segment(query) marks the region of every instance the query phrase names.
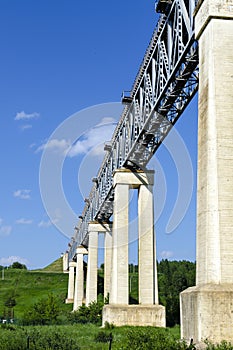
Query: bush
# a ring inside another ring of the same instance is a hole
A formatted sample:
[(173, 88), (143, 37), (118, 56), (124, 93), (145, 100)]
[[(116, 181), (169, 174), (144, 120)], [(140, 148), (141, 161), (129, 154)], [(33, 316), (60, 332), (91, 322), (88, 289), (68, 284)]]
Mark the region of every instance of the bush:
[(18, 269), (20, 269), (27, 270), (27, 269), (26, 265), (22, 264), (19, 262), (14, 262), (13, 264), (9, 266), (9, 268)]
[(45, 299), (41, 299), (36, 303), (28, 310), (24, 314), (22, 323), (25, 325), (43, 325), (56, 324), (58, 316), (60, 312), (59, 308), (59, 304), (58, 300), (53, 294), (49, 294), (47, 298)]
[(168, 330), (150, 327), (145, 327), (141, 328), (135, 327), (134, 329), (130, 329), (127, 333), (126, 342), (126, 347), (123, 349), (140, 350), (149, 350), (153, 349), (166, 350), (187, 350), (187, 345), (184, 341), (180, 341), (176, 339), (170, 334)]
[(0, 350), (25, 350), (30, 348), (30, 350), (79, 350), (80, 348), (75, 340), (71, 338), (66, 336), (65, 330), (58, 329), (54, 327), (42, 328), (37, 328), (25, 327), (27, 328), (19, 327), (0, 327), (0, 335), (1, 339), (0, 346)]
[(229, 343), (231, 342), (223, 341), (219, 344), (214, 344), (207, 340), (204, 343), (207, 345), (206, 350), (233, 350), (233, 344)]
[(108, 321), (105, 321), (104, 326), (105, 329), (110, 330), (114, 329), (115, 327), (113, 323), (109, 323)]
[(97, 335), (96, 335), (94, 339), (96, 341), (94, 342), (99, 342), (106, 343), (110, 341), (111, 340), (113, 340), (113, 336), (112, 333), (109, 333), (105, 331), (99, 331)]
[(101, 325), (102, 319), (102, 314), (103, 302), (95, 301), (94, 301), (89, 304), (89, 306), (84, 305), (84, 304), (78, 308), (78, 310), (71, 313), (69, 319), (72, 324), (75, 323), (82, 323), (80, 324), (91, 323)]

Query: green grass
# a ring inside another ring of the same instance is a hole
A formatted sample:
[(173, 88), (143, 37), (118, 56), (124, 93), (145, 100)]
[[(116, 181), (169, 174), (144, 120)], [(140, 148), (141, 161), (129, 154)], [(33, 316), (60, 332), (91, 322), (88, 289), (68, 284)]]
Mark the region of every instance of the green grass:
[(129, 303), (136, 304), (138, 303), (138, 273), (136, 272), (129, 272)]
[(63, 259), (61, 258), (59, 258), (44, 268), (43, 269), (35, 270), (34, 271), (50, 272), (57, 273), (62, 273), (63, 271)]
[[(56, 326), (26, 326), (28, 327), (9, 326), (9, 329), (4, 327), (0, 327), (0, 336), (1, 340), (6, 339), (6, 342), (10, 343), (10, 339), (12, 336), (15, 340), (18, 332), (23, 339), (23, 344), (26, 344), (28, 334), (32, 340), (34, 334), (40, 334), (41, 338), (51, 336), (56, 333), (59, 334), (63, 334), (65, 338), (72, 339), (79, 346), (80, 350), (105, 350), (109, 349), (109, 343), (104, 343), (96, 342), (95, 338), (102, 330), (97, 326), (90, 324), (82, 325), (78, 325)], [(129, 349), (126, 344), (127, 335), (129, 331), (137, 332), (142, 329), (149, 332), (153, 331), (153, 333), (160, 332), (165, 332), (168, 337), (173, 335), (173, 330), (163, 330), (157, 329), (153, 327), (128, 327), (116, 327), (110, 330), (104, 330), (104, 332), (108, 333), (112, 332), (113, 336), (113, 340), (112, 347), (113, 350)], [(0, 350), (2, 349), (0, 345)]]
[(68, 274), (56, 272), (47, 272), (47, 269), (39, 271), (33, 271), (13, 269), (5, 269), (4, 274), (4, 280), (0, 279), (0, 316), (3, 316), (6, 300), (11, 296), (16, 300), (16, 305), (14, 308), (14, 317), (17, 319), (21, 318), (26, 309), (27, 309), (40, 299), (45, 298), (51, 293), (59, 297), (61, 309), (64, 310), (71, 311), (73, 305), (65, 304), (65, 299), (67, 294)]

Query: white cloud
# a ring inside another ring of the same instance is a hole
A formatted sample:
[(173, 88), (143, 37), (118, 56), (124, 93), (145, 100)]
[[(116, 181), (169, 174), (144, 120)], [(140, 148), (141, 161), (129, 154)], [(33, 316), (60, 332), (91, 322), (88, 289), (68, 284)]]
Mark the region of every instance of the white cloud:
[(98, 125), (97, 123), (97, 126), (101, 126), (109, 124), (116, 124), (116, 120), (114, 118), (110, 117), (106, 117), (102, 118), (102, 119)]
[(38, 227), (40, 227), (47, 228), (52, 226), (57, 223), (58, 223), (59, 219), (57, 218), (54, 219), (45, 221), (43, 220), (42, 220), (38, 223)]
[(46, 221), (42, 220), (38, 223), (38, 227), (43, 227), (47, 228), (52, 226), (53, 225), (51, 221), (50, 220)]
[(56, 153), (58, 153), (63, 154), (67, 152), (70, 147), (70, 142), (64, 139), (59, 140), (57, 139), (52, 139), (47, 142), (44, 143), (36, 149), (35, 153), (37, 153), (44, 150), (50, 150)]
[(1, 226), (0, 229), (0, 237), (2, 237), (9, 236), (12, 231), (12, 226)]
[(161, 252), (160, 253), (161, 258), (166, 259), (168, 259), (174, 256), (174, 252), (170, 251), (167, 251), (165, 250)]
[(97, 126), (86, 133), (82, 140), (78, 140), (71, 148), (68, 154), (69, 157), (73, 157), (77, 155), (89, 153), (87, 152), (92, 151), (93, 156), (94, 155), (102, 155), (104, 154), (104, 150), (103, 143), (110, 140), (112, 137), (113, 132), (115, 128), (115, 120), (112, 118), (103, 118), (99, 124)]
[(9, 236), (12, 230), (12, 226), (8, 225), (3, 225), (3, 220), (4, 219), (0, 218), (0, 237), (4, 237)]
[(40, 116), (39, 113), (35, 112), (34, 112), (30, 114), (28, 114), (23, 111), (22, 112), (18, 112), (15, 117), (14, 120), (26, 120), (35, 119), (39, 117)]
[(26, 124), (22, 126), (21, 125), (21, 129), (22, 131), (32, 128), (32, 125), (30, 124)]
[(28, 225), (33, 223), (33, 220), (22, 218), (19, 219), (15, 221), (17, 222), (15, 223), (19, 224), (23, 224)]
[[(106, 117), (101, 120), (99, 124), (93, 128), (84, 135), (81, 140), (78, 140), (73, 146), (70, 140), (62, 139), (51, 139), (44, 143), (36, 149), (35, 153), (46, 150), (50, 150), (61, 155), (65, 155), (68, 151), (68, 156), (71, 158), (78, 155), (87, 153), (92, 150), (92, 155), (96, 156), (97, 155), (104, 155), (103, 143), (110, 140), (116, 125), (115, 119)], [(34, 147), (36, 144), (33, 144), (29, 147)]]
[(33, 143), (29, 145), (29, 148), (33, 148), (36, 147), (36, 143)]
[(23, 264), (28, 265), (28, 263), (29, 263), (27, 259), (17, 256), (8, 256), (10, 257), (5, 258), (7, 257), (1, 257), (0, 260), (0, 265), (4, 266), (8, 266), (13, 264), (15, 262), (19, 262)]
[(19, 199), (24, 199), (26, 200), (31, 198), (30, 196), (31, 190), (25, 189), (20, 190), (20, 189), (18, 190), (13, 193), (14, 197), (21, 198)]
[(49, 217), (49, 219), (46, 215), (46, 219), (48, 220), (43, 220), (43, 219), (38, 223), (38, 227), (40, 227), (47, 228), (57, 224), (60, 220), (62, 217), (60, 208), (56, 208), (53, 212), (52, 217)]

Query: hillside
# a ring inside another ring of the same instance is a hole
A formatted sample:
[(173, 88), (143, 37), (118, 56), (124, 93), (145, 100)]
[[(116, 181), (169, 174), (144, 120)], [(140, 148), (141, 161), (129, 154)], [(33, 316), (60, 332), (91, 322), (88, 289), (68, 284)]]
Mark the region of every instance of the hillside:
[[(5, 304), (11, 296), (16, 302), (14, 309), (14, 318), (21, 319), (25, 311), (41, 299), (45, 299), (52, 293), (59, 298), (60, 309), (64, 311), (72, 311), (72, 304), (65, 304), (65, 300), (67, 296), (68, 280), (68, 274), (62, 273), (62, 260), (61, 257), (43, 269), (30, 271), (21, 269), (15, 269), (9, 268), (4, 270), (4, 280), (0, 279), (0, 319), (4, 314)], [(163, 260), (158, 263), (158, 276), (159, 298), (160, 303), (166, 306), (166, 317), (168, 326), (173, 326), (180, 323), (179, 300), (179, 293), (190, 286), (195, 285), (195, 263), (184, 261), (173, 261)], [(129, 304), (138, 304), (138, 266), (129, 265)], [(104, 280), (104, 264), (98, 271), (98, 293), (103, 294)]]
[(33, 271), (49, 272), (58, 273), (62, 273), (63, 271), (63, 259), (61, 258), (59, 258), (44, 268), (42, 269), (35, 270)]
[(45, 298), (51, 293), (59, 297), (61, 309), (69, 311), (73, 307), (69, 303), (68, 305), (64, 302), (67, 294), (68, 278), (68, 274), (61, 273), (60, 264), (60, 258), (53, 263), (45, 268), (46, 269), (32, 271), (17, 269), (4, 269), (4, 280), (0, 279), (0, 317), (3, 317), (4, 313), (4, 309), (6, 310), (5, 304), (7, 300), (10, 297), (14, 298), (16, 302), (14, 309), (14, 318), (21, 318), (26, 309), (31, 306), (40, 299)]

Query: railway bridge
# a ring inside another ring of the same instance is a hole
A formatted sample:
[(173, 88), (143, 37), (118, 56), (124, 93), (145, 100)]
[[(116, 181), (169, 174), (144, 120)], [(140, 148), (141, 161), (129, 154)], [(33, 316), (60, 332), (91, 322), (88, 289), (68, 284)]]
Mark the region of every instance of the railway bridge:
[[(109, 295), (109, 304), (104, 307), (102, 320), (119, 325), (142, 325), (165, 326), (165, 309), (158, 302), (155, 238), (153, 213), (153, 188), (154, 172), (146, 166), (198, 90), (199, 95), (198, 110), (198, 167), (196, 257), (197, 267), (196, 286), (190, 288), (181, 293), (181, 337), (187, 339), (193, 338), (195, 343), (207, 338), (216, 342), (225, 339), (233, 342), (233, 145), (233, 0), (158, 0), (155, 5), (156, 11), (161, 14), (130, 92), (122, 95), (122, 102), (125, 107), (111, 139), (105, 146), (105, 156), (96, 177), (92, 179), (93, 185), (77, 224), (67, 252), (63, 258), (64, 270), (69, 271), (68, 295), (67, 302), (72, 302), (74, 311), (84, 302), (88, 304), (97, 299), (97, 271), (98, 233), (103, 232), (105, 236), (104, 291), (105, 296)], [(129, 305), (128, 262), (129, 195), (130, 187), (138, 191), (138, 225), (139, 305)], [(83, 255), (88, 255), (85, 299), (84, 294)]]

